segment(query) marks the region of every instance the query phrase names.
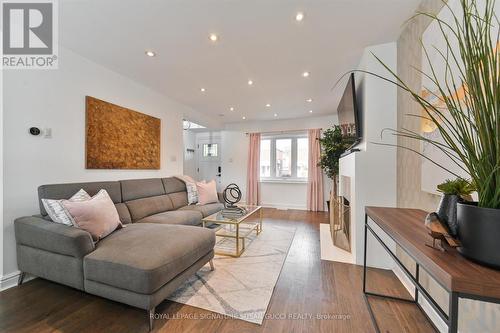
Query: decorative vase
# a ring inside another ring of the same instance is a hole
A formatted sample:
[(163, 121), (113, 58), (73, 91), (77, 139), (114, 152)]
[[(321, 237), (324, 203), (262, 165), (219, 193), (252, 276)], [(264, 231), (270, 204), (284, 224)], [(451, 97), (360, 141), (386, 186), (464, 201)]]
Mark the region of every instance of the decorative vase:
[(457, 210), (457, 204), (463, 200), (457, 195), (446, 194), (442, 196), (442, 197), (438, 207), (437, 213), (442, 222), (443, 222), (447, 225), (451, 235), (456, 237), (458, 233)]
[(458, 232), (461, 245), (457, 251), (467, 258), (479, 263), (500, 270), (500, 209), (484, 208), (478, 207), (476, 203), (458, 203), (457, 207), (458, 227)]

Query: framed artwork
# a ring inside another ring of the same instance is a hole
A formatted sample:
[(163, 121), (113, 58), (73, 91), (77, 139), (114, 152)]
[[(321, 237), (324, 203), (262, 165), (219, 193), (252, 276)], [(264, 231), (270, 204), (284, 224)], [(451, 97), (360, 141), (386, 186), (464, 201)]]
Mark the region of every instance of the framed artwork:
[(88, 96), (86, 96), (86, 169), (160, 169), (160, 152), (161, 120), (157, 118)]

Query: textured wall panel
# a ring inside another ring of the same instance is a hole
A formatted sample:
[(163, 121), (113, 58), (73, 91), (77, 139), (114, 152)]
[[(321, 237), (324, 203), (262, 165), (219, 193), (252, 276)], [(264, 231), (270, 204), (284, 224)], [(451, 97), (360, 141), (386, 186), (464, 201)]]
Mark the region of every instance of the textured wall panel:
[(161, 123), (160, 119), (122, 107), (92, 97), (86, 96), (86, 169), (160, 169), (160, 137)]

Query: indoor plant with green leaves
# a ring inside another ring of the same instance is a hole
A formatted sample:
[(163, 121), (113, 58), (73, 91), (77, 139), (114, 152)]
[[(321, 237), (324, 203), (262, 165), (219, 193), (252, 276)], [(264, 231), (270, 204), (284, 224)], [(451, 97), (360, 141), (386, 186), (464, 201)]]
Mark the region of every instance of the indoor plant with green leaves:
[(341, 126), (336, 125), (324, 131), (323, 136), (319, 141), (321, 148), (321, 157), (318, 165), (323, 169), (328, 178), (333, 179), (333, 190), (336, 196), (338, 194), (338, 184), (339, 162), (341, 156), (348, 148), (352, 146), (355, 141), (354, 137), (344, 136), (342, 133)]
[(446, 223), (452, 236), (458, 236), (457, 204), (466, 201), (471, 201), (471, 193), (475, 192), (475, 188), (471, 183), (471, 182), (462, 178), (458, 178), (454, 180), (447, 180), (437, 186), (438, 191), (443, 194), (438, 207), (437, 213), (442, 222)]
[[(499, 119), (500, 109), (500, 25), (495, 8), (495, 0), (460, 0), (461, 10), (454, 12), (444, 0), (444, 8), (448, 7), (452, 17), (451, 23), (444, 21), (434, 14), (424, 13), (416, 14), (427, 16), (438, 23), (446, 44), (445, 49), (440, 50), (436, 48), (444, 63), (444, 69), (439, 73), (430, 59), (428, 50), (423, 46), (430, 72), (417, 71), (432, 82), (437, 89), (433, 96), (440, 101), (442, 105), (433, 104), (412, 88), (378, 58), (381, 64), (393, 75), (394, 79), (389, 79), (374, 73), (365, 72), (395, 84), (401, 89), (411, 95), (424, 111), (424, 115), (414, 115), (432, 123), (438, 130), (442, 140), (436, 140), (407, 129), (394, 130), (392, 134), (421, 141), (436, 148), (464, 173), (468, 175), (477, 189), (478, 203), (457, 203), (458, 233), (462, 246), (457, 249), (465, 257), (493, 267), (500, 268), (500, 127)], [(461, 177), (448, 166), (429, 160), (456, 177)], [(429, 159), (419, 151), (411, 150), (425, 158)], [(464, 87), (459, 94), (459, 87)]]

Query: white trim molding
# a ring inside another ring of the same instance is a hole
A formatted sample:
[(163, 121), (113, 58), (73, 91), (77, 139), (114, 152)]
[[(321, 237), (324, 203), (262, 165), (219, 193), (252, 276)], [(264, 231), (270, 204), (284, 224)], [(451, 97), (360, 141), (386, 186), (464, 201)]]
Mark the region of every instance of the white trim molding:
[[(18, 280), (21, 273), (20, 271), (16, 271), (11, 273), (4, 275), (0, 277), (0, 291), (1, 291), (17, 286)], [(35, 279), (36, 277), (27, 274), (24, 279), (23, 282), (24, 283), (31, 280)]]

